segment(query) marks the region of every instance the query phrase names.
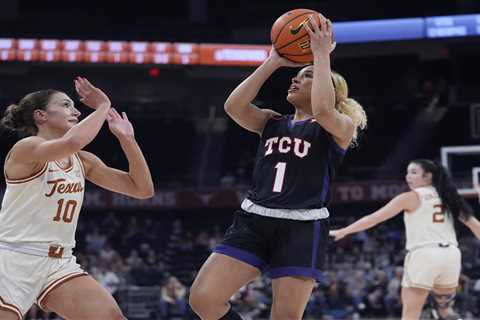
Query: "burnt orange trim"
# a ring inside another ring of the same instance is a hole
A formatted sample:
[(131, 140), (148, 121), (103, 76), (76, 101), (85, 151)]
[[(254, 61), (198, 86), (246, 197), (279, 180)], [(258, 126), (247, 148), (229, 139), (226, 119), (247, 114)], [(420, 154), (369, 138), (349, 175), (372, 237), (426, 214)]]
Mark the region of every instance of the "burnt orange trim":
[(28, 177), (20, 179), (8, 179), (8, 178), (5, 171), (5, 179), (7, 183), (12, 184), (16, 184), (25, 183), (30, 181), (42, 175), (46, 170), (48, 166), (48, 162), (46, 162), (40, 171)]
[(42, 301), (46, 298), (49, 293), (57, 287), (66, 282), (77, 277), (83, 276), (87, 276), (89, 274), (85, 272), (76, 272), (67, 275), (56, 280), (46, 287), (37, 298), (37, 304), (42, 310), (46, 311), (44, 306), (42, 305)]
[(0, 310), (4, 310), (11, 311), (15, 313), (16, 313), (20, 320), (24, 319), (22, 313), (19, 308), (12, 304), (6, 303), (0, 296)]
[(83, 161), (81, 159), (79, 154), (77, 153), (75, 153), (75, 155), (78, 160), (82, 173), (84, 178), (86, 178), (85, 169), (83, 163)]
[(69, 157), (69, 162), (70, 162), (68, 167), (67, 168), (63, 168), (60, 163), (56, 160), (54, 161), (57, 166), (63, 171), (65, 172), (69, 172), (73, 167), (73, 159), (70, 155)]

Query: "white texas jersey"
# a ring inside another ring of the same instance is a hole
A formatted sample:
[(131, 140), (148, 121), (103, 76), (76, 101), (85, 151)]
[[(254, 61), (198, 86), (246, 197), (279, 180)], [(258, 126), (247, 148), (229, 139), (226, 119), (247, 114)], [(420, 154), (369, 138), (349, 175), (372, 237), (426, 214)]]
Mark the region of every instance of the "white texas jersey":
[(75, 233), (80, 210), (83, 201), (85, 182), (83, 165), (77, 153), (70, 157), (70, 166), (63, 170), (56, 161), (47, 162), (39, 172), (27, 178), (16, 180), (11, 180), (6, 177), (7, 185), (0, 212), (0, 242), (15, 243), (32, 243), (55, 244), (73, 248), (75, 244)]
[(427, 244), (438, 243), (458, 245), (455, 231), (453, 218), (451, 214), (446, 211), (436, 190), (433, 186), (430, 186), (413, 189), (418, 195), (421, 203), (416, 211), (404, 213), (404, 220), (406, 231), (406, 249), (410, 250), (416, 247)]

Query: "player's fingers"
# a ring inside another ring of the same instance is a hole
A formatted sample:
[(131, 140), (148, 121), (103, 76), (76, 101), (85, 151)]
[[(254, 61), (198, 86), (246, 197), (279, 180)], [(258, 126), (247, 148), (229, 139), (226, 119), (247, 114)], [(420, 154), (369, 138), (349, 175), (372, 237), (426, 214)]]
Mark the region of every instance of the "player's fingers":
[(126, 113), (124, 112), (122, 112), (122, 115), (123, 119), (128, 121), (128, 118)]
[(310, 24), (309, 23), (305, 23), (304, 26), (305, 29), (309, 35), (309, 36), (313, 36), (314, 32), (310, 26)]
[(320, 24), (319, 22), (320, 27), (321, 35), (325, 35), (327, 31), (327, 19), (321, 14), (319, 14)]
[(82, 97), (86, 97), (88, 95), (89, 91), (85, 89), (82, 85), (77, 83), (76, 90), (78, 94)]
[(337, 43), (335, 42), (333, 42), (332, 45), (330, 52), (334, 51), (336, 47)]
[(95, 86), (92, 85), (88, 80), (89, 79), (83, 78), (82, 78), (84, 85), (89, 89), (95, 89)]
[(117, 119), (121, 119), (121, 118), (116, 109), (112, 107), (111, 110), (110, 108), (113, 118), (119, 120)]
[(122, 118), (119, 112), (115, 109), (114, 108), (114, 112), (116, 116), (118, 119), (122, 119)]
[(83, 96), (88, 95), (91, 91), (91, 90), (87, 84), (86, 85), (85, 79), (81, 77), (77, 77), (76, 80), (77, 87), (78, 89), (77, 91)]
[(307, 25), (308, 25), (314, 33), (318, 33), (320, 30), (319, 26), (315, 18), (314, 19), (314, 15), (309, 15), (308, 20), (308, 22), (304, 24)]
[(328, 34), (332, 34), (332, 22), (328, 19), (326, 19), (326, 30), (325, 30)]

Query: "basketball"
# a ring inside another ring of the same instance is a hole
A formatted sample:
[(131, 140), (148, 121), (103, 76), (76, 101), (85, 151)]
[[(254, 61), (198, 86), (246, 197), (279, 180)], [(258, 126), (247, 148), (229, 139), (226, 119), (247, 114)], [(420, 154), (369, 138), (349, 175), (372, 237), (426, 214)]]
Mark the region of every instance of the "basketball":
[(291, 61), (302, 63), (309, 63), (313, 61), (313, 56), (310, 47), (310, 41), (309, 36), (306, 30), (303, 26), (308, 21), (309, 15), (314, 14), (315, 19), (319, 22), (318, 12), (308, 9), (294, 9), (283, 14), (273, 23), (271, 30), (271, 41), (274, 47), (281, 56), (286, 58)]

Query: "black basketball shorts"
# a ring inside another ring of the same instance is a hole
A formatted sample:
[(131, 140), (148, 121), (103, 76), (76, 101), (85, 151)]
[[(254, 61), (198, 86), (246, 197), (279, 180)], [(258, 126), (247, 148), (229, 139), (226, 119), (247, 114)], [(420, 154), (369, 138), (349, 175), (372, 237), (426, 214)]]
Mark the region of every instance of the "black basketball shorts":
[(298, 276), (309, 277), (320, 281), (321, 275), (321, 269), (324, 263), (328, 240), (329, 226), (328, 219), (302, 221), (268, 217), (250, 213), (238, 209), (234, 214), (234, 220), (231, 226), (227, 229), (223, 241), (214, 248), (214, 252), (226, 255), (258, 268), (262, 272), (267, 272), (271, 278), (277, 278), (289, 276)]

